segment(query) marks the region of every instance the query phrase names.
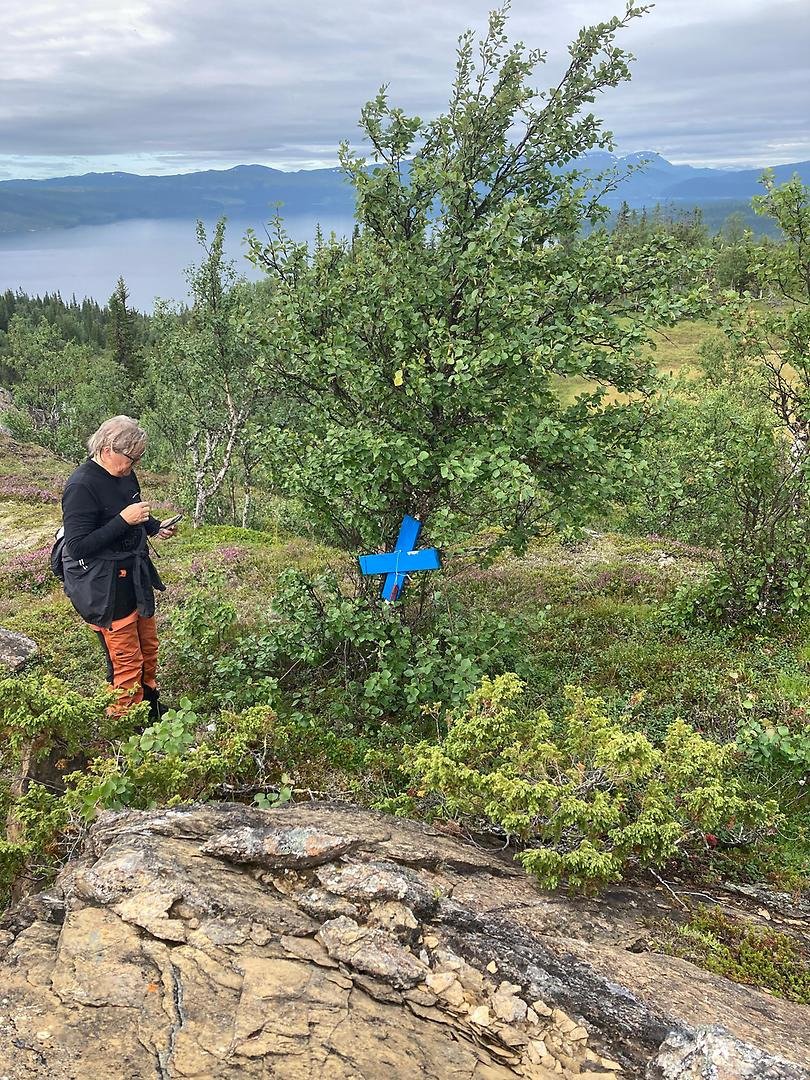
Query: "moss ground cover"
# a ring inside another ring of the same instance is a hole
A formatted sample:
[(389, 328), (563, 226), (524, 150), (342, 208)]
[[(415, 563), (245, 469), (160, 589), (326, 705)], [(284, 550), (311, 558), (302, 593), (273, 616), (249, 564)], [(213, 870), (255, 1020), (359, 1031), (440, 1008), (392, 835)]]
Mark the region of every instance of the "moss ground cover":
[(764, 989), (781, 997), (803, 1004), (810, 1004), (810, 952), (802, 941), (775, 929), (755, 927), (726, 915), (718, 909), (700, 907), (685, 921), (662, 920), (655, 924), (650, 945), (655, 950), (690, 961), (707, 970), (744, 984)]

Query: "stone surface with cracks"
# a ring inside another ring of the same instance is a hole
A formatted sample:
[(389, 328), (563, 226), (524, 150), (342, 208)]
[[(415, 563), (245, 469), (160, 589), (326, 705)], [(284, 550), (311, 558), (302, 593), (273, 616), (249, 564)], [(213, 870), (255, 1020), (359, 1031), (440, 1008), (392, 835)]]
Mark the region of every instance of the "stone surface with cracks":
[(54, 886), (6, 914), (0, 936), (0, 1075), (11, 1080), (120, 1080), (310, 1079), (474, 1080), (635, 1077), (651, 1080), (808, 1080), (810, 1076), (810, 1011), (701, 971), (687, 963), (637, 950), (643, 914), (666, 906), (660, 894), (624, 888), (588, 901), (541, 893), (510, 861), (419, 824), (347, 807), (313, 804), (265, 811), (233, 804), (104, 814), (91, 830), (82, 856), (64, 869)]

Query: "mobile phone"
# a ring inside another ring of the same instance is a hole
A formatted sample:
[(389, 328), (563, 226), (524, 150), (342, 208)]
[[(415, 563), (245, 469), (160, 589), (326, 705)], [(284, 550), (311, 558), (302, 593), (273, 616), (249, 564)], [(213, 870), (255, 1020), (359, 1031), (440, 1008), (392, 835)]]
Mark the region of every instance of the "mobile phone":
[(181, 512), (166, 520), (161, 523), (161, 528), (169, 528), (173, 526), (178, 523), (180, 519), (185, 515)]

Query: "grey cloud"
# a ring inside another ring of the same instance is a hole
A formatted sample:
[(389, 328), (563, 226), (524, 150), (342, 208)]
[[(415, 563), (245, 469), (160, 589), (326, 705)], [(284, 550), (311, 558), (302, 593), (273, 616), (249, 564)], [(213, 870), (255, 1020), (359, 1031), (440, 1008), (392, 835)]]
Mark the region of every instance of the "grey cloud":
[[(328, 5), (307, 0), (282, 8), (279, 2), (203, 0), (152, 0), (152, 26), (120, 29), (111, 35), (108, 48), (90, 54), (32, 43), (45, 74), (37, 80), (23, 73), (0, 78), (0, 161), (64, 158), (147, 155), (157, 169), (175, 162), (178, 169), (246, 161), (333, 163), (339, 140), (357, 141), (359, 108), (384, 81), (390, 83), (392, 102), (427, 117), (444, 109), (452, 77), (456, 38), (468, 25), (483, 31), (492, 0), (450, 0), (437, 6), (421, 0), (396, 5), (378, 0)], [(809, 28), (803, 2), (662, 0), (658, 9), (633, 26), (620, 42), (638, 55), (633, 83), (601, 97), (595, 106), (626, 151), (651, 148), (681, 160), (756, 164), (774, 161), (773, 146), (795, 146), (797, 156), (810, 156), (806, 116), (810, 93), (805, 57), (810, 53)], [(536, 81), (549, 85), (564, 64), (565, 46), (582, 24), (607, 18), (623, 5), (621, 0), (570, 0), (556, 5), (514, 0), (509, 32), (530, 46), (549, 47), (549, 64)]]
[(774, 157), (771, 149), (783, 145), (793, 147), (793, 160), (810, 157), (810, 71), (806, 62), (810, 51), (810, 22), (803, 4), (782, 3), (765, 6), (732, 23), (711, 25), (697, 34), (693, 27), (672, 27), (659, 36), (643, 25), (633, 34), (633, 48), (637, 55), (633, 81), (605, 99), (603, 114), (627, 148), (636, 149), (642, 143), (678, 160), (702, 160), (712, 163), (766, 164), (789, 159)]

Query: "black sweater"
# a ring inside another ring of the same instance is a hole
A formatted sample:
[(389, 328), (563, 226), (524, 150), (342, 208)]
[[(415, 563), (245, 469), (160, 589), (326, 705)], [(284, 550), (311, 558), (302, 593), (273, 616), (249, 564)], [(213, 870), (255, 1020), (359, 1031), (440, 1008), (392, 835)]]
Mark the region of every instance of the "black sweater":
[(134, 471), (126, 476), (116, 477), (89, 458), (68, 479), (62, 498), (63, 523), (65, 530), (65, 544), (69, 554), (76, 559), (87, 558), (105, 549), (133, 550), (140, 545), (144, 526), (149, 535), (154, 535), (161, 529), (159, 520), (151, 516), (145, 525), (129, 525), (119, 514), (125, 507), (141, 500), (140, 484)]
[[(63, 520), (67, 553), (74, 559), (87, 559), (104, 550), (133, 551), (141, 545), (144, 528), (149, 535), (154, 535), (161, 529), (159, 520), (150, 516), (145, 525), (129, 525), (120, 515), (120, 511), (133, 503), (141, 501), (140, 485), (134, 471), (127, 476), (115, 477), (91, 459), (87, 459), (68, 479), (62, 498)], [(130, 575), (116, 578), (116, 593), (114, 618), (122, 618), (135, 609), (135, 598)], [(133, 559), (124, 559), (116, 564), (116, 570), (131, 570)]]

